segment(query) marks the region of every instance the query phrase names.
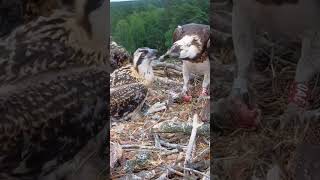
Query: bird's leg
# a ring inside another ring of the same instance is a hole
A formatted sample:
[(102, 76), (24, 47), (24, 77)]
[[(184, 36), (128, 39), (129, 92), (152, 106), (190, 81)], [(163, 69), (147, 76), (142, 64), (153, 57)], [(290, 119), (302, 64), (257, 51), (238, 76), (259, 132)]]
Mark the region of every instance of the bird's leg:
[(200, 95), (201, 96), (208, 96), (209, 94), (208, 89), (210, 82), (210, 70), (209, 72), (205, 73), (203, 82), (202, 83), (202, 91)]
[(232, 31), (234, 48), (237, 62), (237, 75), (235, 80), (234, 80), (232, 89), (231, 96), (241, 98), (248, 106), (249, 104), (248, 99), (249, 95), (248, 90), (248, 72), (251, 61), (253, 59), (254, 49), (254, 38), (255, 34), (252, 22), (247, 18), (246, 13), (242, 10), (239, 9), (241, 8), (237, 6), (233, 8), (232, 27), (233, 25)]
[(255, 127), (258, 122), (258, 109), (251, 102), (248, 90), (248, 74), (250, 63), (253, 58), (254, 50), (254, 45), (255, 29), (254, 24), (249, 17), (246, 11), (242, 10), (238, 4), (233, 7), (232, 22), (232, 31), (234, 48), (237, 60), (237, 75), (234, 81), (230, 98), (232, 103), (235, 107), (233, 113), (238, 115), (234, 116), (238, 119), (235, 120), (236, 124), (235, 126), (247, 128)]
[(189, 70), (186, 66), (184, 62), (183, 65), (183, 71), (182, 69), (183, 73), (183, 84), (182, 93), (183, 95), (187, 95), (188, 91), (188, 87), (190, 78), (190, 74)]
[(188, 95), (188, 88), (190, 77), (190, 72), (186, 64), (184, 62), (183, 65), (183, 70), (182, 68), (183, 74), (183, 81), (184, 81), (183, 85), (182, 94), (184, 101), (188, 101), (187, 102), (191, 100), (192, 97)]
[(293, 122), (300, 124), (304, 121), (306, 117), (310, 117), (310, 114), (306, 114), (305, 110), (309, 103), (310, 94), (311, 90), (308, 84), (310, 80), (320, 69), (320, 32), (309, 32), (304, 38), (302, 43), (302, 47), (301, 56), (299, 62), (298, 62), (294, 81), (291, 86), (288, 98), (288, 104), (287, 108), (285, 112), (280, 120), (281, 128), (283, 128), (289, 124)]

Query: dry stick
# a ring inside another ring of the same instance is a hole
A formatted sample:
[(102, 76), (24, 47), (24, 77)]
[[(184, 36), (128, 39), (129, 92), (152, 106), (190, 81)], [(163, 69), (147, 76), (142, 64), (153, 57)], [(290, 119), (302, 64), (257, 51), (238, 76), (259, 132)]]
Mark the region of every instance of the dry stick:
[(189, 161), (188, 164), (194, 162), (192, 160), (196, 155), (196, 145), (194, 142), (193, 147), (191, 151), (191, 156)]
[[(191, 162), (192, 158), (192, 152), (195, 142), (195, 141), (197, 130), (203, 123), (201, 121), (199, 124), (198, 119), (199, 119), (198, 114), (195, 114), (193, 118), (193, 126), (191, 134), (187, 148), (186, 155), (184, 163), (184, 167), (185, 167)], [(185, 169), (184, 174), (186, 175), (187, 171)]]
[[(178, 77), (179, 75), (179, 77), (183, 75), (182, 71), (178, 71), (174, 69), (166, 68), (162, 69), (154, 69), (154, 74), (161, 77), (166, 77), (170, 76), (168, 77), (176, 76)], [(192, 76), (190, 77), (194, 79), (194, 77)]]
[[(161, 120), (164, 116), (167, 110), (166, 108), (163, 113), (161, 115), (160, 120), (154, 123), (148, 127), (144, 129), (146, 130), (143, 131), (146, 131), (153, 128), (155, 126), (163, 121), (164, 120)], [(176, 120), (177, 118), (178, 117), (174, 117), (173, 120)]]
[(182, 173), (170, 167), (167, 167), (168, 170), (180, 176), (184, 177), (186, 176)]
[(274, 66), (274, 60), (275, 56), (274, 51), (274, 46), (271, 47), (270, 63), (272, 72), (272, 75), (273, 79), (272, 77), (273, 92), (277, 92), (277, 85), (275, 80), (276, 76), (276, 74)]
[(154, 134), (155, 143), (155, 147), (160, 148), (162, 148), (160, 141), (159, 135), (158, 134)]
[[(210, 169), (209, 167), (206, 173), (207, 176), (208, 174), (209, 178), (205, 177), (202, 178), (202, 180), (210, 180)], [(218, 177), (213, 177), (216, 178)]]
[[(191, 169), (192, 168), (180, 167), (186, 171), (191, 171), (197, 174), (199, 174), (205, 177), (210, 178), (210, 176), (208, 176), (208, 175), (197, 170)], [(186, 176), (186, 175), (185, 174), (185, 176)]]
[(162, 147), (160, 148), (152, 146), (136, 145), (121, 145), (122, 149), (126, 150), (131, 149), (141, 149), (154, 150), (163, 151), (163, 150), (167, 151), (167, 149)]
[[(168, 120), (157, 124), (152, 127), (151, 132), (156, 133), (178, 133), (191, 134), (192, 130), (192, 125), (191, 125), (188, 123), (181, 122), (177, 122), (173, 120)], [(204, 136), (209, 136), (210, 134), (210, 124), (203, 124), (198, 131), (199, 131), (198, 134)]]
[(167, 180), (168, 174), (169, 176), (168, 170), (162, 174), (161, 175), (160, 177), (155, 180)]
[(169, 148), (178, 149), (183, 149), (187, 147), (185, 146), (181, 145), (167, 142), (163, 140), (160, 140), (160, 144)]
[(274, 56), (275, 58), (274, 51), (274, 46), (272, 46), (271, 49), (270, 61), (272, 72), (273, 78), (276, 78), (276, 73), (274, 67), (274, 63), (273, 65), (274, 61)]
[(196, 156), (193, 158), (193, 162), (194, 162), (203, 158), (203, 156), (207, 155), (207, 153), (210, 153), (210, 147), (209, 147), (205, 149)]
[(174, 150), (169, 150), (165, 152), (160, 152), (160, 155), (163, 156), (168, 156), (172, 154), (176, 154), (180, 152), (179, 151), (178, 149), (172, 149)]
[(160, 63), (155, 63), (157, 64), (152, 65), (153, 69), (162, 68), (170, 68), (181, 72), (182, 71), (182, 67), (180, 65), (176, 65), (171, 63), (159, 62)]
[(176, 84), (181, 85), (184, 83), (176, 81), (170, 79), (166, 77), (165, 78), (158, 76), (156, 76), (154, 77), (156, 81), (159, 81), (165, 84)]

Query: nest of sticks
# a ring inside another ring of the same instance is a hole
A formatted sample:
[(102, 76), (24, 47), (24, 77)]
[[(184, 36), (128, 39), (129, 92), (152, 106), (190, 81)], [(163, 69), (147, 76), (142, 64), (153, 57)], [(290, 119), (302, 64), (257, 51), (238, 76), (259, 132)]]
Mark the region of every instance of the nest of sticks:
[[(209, 99), (198, 100), (195, 95), (190, 103), (179, 102), (173, 101), (173, 96), (180, 93), (183, 85), (181, 67), (181, 62), (177, 61), (169, 61), (165, 63), (155, 63), (153, 66), (155, 73), (156, 79), (149, 91), (146, 103), (147, 106), (151, 107), (156, 104), (165, 104), (165, 108), (145, 114), (144, 116), (125, 122), (120, 122), (112, 124), (110, 135), (111, 145), (117, 149), (114, 155), (117, 158), (109, 157), (117, 160), (111, 165), (112, 169), (111, 174), (112, 179), (131, 179), (135, 178), (150, 179), (179, 179), (183, 178), (190, 179), (209, 179), (210, 175), (210, 127), (209, 120), (203, 117), (209, 117), (209, 112), (203, 112), (205, 106), (209, 107)], [(202, 78), (193, 75), (191, 94), (197, 94), (201, 89)]]

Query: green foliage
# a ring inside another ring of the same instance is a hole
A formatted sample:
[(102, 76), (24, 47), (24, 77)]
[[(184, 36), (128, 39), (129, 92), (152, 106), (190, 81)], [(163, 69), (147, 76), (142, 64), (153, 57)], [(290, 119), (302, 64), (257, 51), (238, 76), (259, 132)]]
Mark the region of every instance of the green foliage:
[(149, 47), (158, 49), (162, 54), (172, 45), (172, 33), (177, 26), (189, 23), (195, 23), (208, 24), (208, 20), (209, 0), (139, 0), (141, 1), (121, 2), (115, 2), (111, 3), (111, 32), (112, 38), (126, 48), (131, 53), (140, 47)]

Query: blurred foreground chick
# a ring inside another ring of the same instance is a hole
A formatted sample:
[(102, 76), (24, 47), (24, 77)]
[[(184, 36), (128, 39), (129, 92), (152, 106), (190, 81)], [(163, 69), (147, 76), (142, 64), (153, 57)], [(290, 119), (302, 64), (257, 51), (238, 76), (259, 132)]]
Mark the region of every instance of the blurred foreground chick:
[[(40, 17), (15, 29), (6, 39), (0, 39), (0, 174), (0, 179), (38, 179), (40, 175), (45, 179), (59, 167), (72, 160), (77, 153), (94, 137), (101, 131), (107, 122), (107, 100), (108, 92), (107, 83), (109, 75), (106, 59), (107, 53), (106, 46), (108, 37), (107, 30), (107, 0), (74, 0), (67, 2), (65, 9), (58, 9), (48, 17)], [(71, 173), (66, 170), (65, 174)]]

